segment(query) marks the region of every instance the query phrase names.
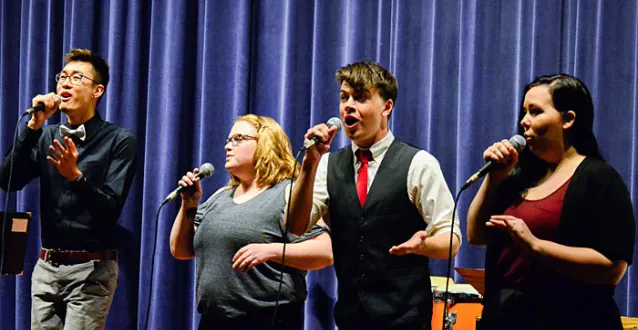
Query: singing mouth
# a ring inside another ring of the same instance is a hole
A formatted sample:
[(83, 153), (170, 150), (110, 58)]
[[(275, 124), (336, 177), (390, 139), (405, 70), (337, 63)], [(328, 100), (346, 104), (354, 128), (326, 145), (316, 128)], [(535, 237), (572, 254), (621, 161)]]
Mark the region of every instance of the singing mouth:
[(72, 94), (68, 92), (63, 92), (59, 94), (60, 98), (62, 102), (67, 102), (72, 98)]
[(346, 126), (347, 127), (351, 127), (359, 123), (359, 119), (355, 118), (356, 117), (352, 117), (348, 116), (350, 117), (346, 117), (344, 121)]

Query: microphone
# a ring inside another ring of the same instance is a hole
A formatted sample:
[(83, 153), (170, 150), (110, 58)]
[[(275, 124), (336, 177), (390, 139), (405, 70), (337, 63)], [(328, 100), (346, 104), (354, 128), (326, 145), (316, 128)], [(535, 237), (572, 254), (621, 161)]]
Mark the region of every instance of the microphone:
[[(327, 121), (326, 125), (330, 128), (334, 126), (338, 127), (337, 128), (337, 133), (341, 130), (343, 125), (341, 119), (337, 117), (332, 117)], [(321, 142), (319, 137), (315, 136), (312, 137), (312, 138), (305, 142), (303, 147), (302, 150), (306, 150), (311, 147)]]
[[(36, 112), (43, 112), (45, 111), (45, 107), (44, 102), (40, 101), (34, 106), (30, 108), (25, 111), (24, 115), (27, 115), (32, 114)], [(60, 96), (56, 94), (55, 96), (57, 99), (58, 104), (62, 102), (61, 98)]]
[[(492, 161), (487, 161), (485, 165), (478, 171), (468, 179), (461, 189), (462, 192), (464, 190), (474, 183), (487, 174), (492, 170), (495, 165)], [(519, 154), (526, 146), (526, 142), (525, 138), (520, 135), (513, 135), (509, 140), (509, 142), (516, 150)]]
[[(210, 176), (214, 173), (214, 166), (209, 163), (205, 163), (200, 166), (199, 172), (196, 174), (196, 178), (201, 179), (203, 179)], [(188, 187), (180, 186), (179, 187), (172, 191), (165, 199), (162, 203), (161, 205), (163, 205), (176, 198), (181, 191), (187, 188)]]

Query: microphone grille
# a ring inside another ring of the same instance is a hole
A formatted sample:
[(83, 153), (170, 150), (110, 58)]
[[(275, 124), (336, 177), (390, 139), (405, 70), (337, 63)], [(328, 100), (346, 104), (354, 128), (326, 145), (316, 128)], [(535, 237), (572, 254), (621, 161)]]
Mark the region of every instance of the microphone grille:
[(510, 144), (515, 148), (517, 152), (521, 152), (526, 146), (526, 141), (524, 137), (520, 135), (513, 135), (509, 140)]
[(214, 166), (210, 163), (205, 163), (200, 166), (198, 174), (201, 178), (207, 177), (213, 174), (214, 172)]
[(336, 117), (332, 117), (327, 121), (327, 125), (329, 128), (333, 126), (336, 126), (337, 128), (337, 132), (339, 132), (342, 128), (342, 122), (340, 118)]

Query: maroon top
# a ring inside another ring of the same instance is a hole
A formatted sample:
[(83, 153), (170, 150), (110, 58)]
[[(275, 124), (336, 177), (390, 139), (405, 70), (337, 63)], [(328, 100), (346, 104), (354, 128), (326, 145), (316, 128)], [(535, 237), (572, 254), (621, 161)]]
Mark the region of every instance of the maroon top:
[[(560, 214), (562, 207), (565, 194), (571, 178), (570, 178), (555, 191), (544, 198), (537, 200), (524, 200), (520, 204), (511, 206), (504, 211), (504, 214), (513, 216), (522, 219), (526, 224), (533, 235), (540, 239), (555, 241), (556, 232), (560, 219)], [(510, 240), (505, 244), (503, 249), (497, 262), (496, 267), (501, 270), (504, 275), (505, 287), (515, 288), (534, 287), (551, 275), (547, 273), (547, 269), (537, 260), (519, 247)]]

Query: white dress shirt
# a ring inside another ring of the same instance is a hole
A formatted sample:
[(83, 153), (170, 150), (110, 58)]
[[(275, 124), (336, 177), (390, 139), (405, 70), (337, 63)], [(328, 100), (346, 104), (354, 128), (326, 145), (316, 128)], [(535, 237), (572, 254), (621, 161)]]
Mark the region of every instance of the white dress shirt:
[[(453, 197), (445, 181), (438, 162), (432, 155), (421, 149), (415, 155), (410, 165), (406, 185), (407, 192), (410, 200), (416, 208), (427, 225), (426, 230), (428, 234), (432, 236), (448, 232), (451, 228), (454, 203)], [(315, 178), (313, 204), (310, 222), (308, 228), (311, 228), (322, 216), (326, 223), (330, 223), (328, 208), (330, 200), (327, 184), (328, 152), (321, 157)], [(385, 137), (370, 148), (373, 159), (368, 162), (368, 191), (374, 180), (379, 167), (395, 137), (390, 130)], [(355, 154), (359, 147), (352, 142), (354, 171), (355, 175), (354, 181), (357, 182), (358, 170), (361, 165)], [(458, 216), (455, 216), (454, 231), (460, 242), (461, 238)]]

